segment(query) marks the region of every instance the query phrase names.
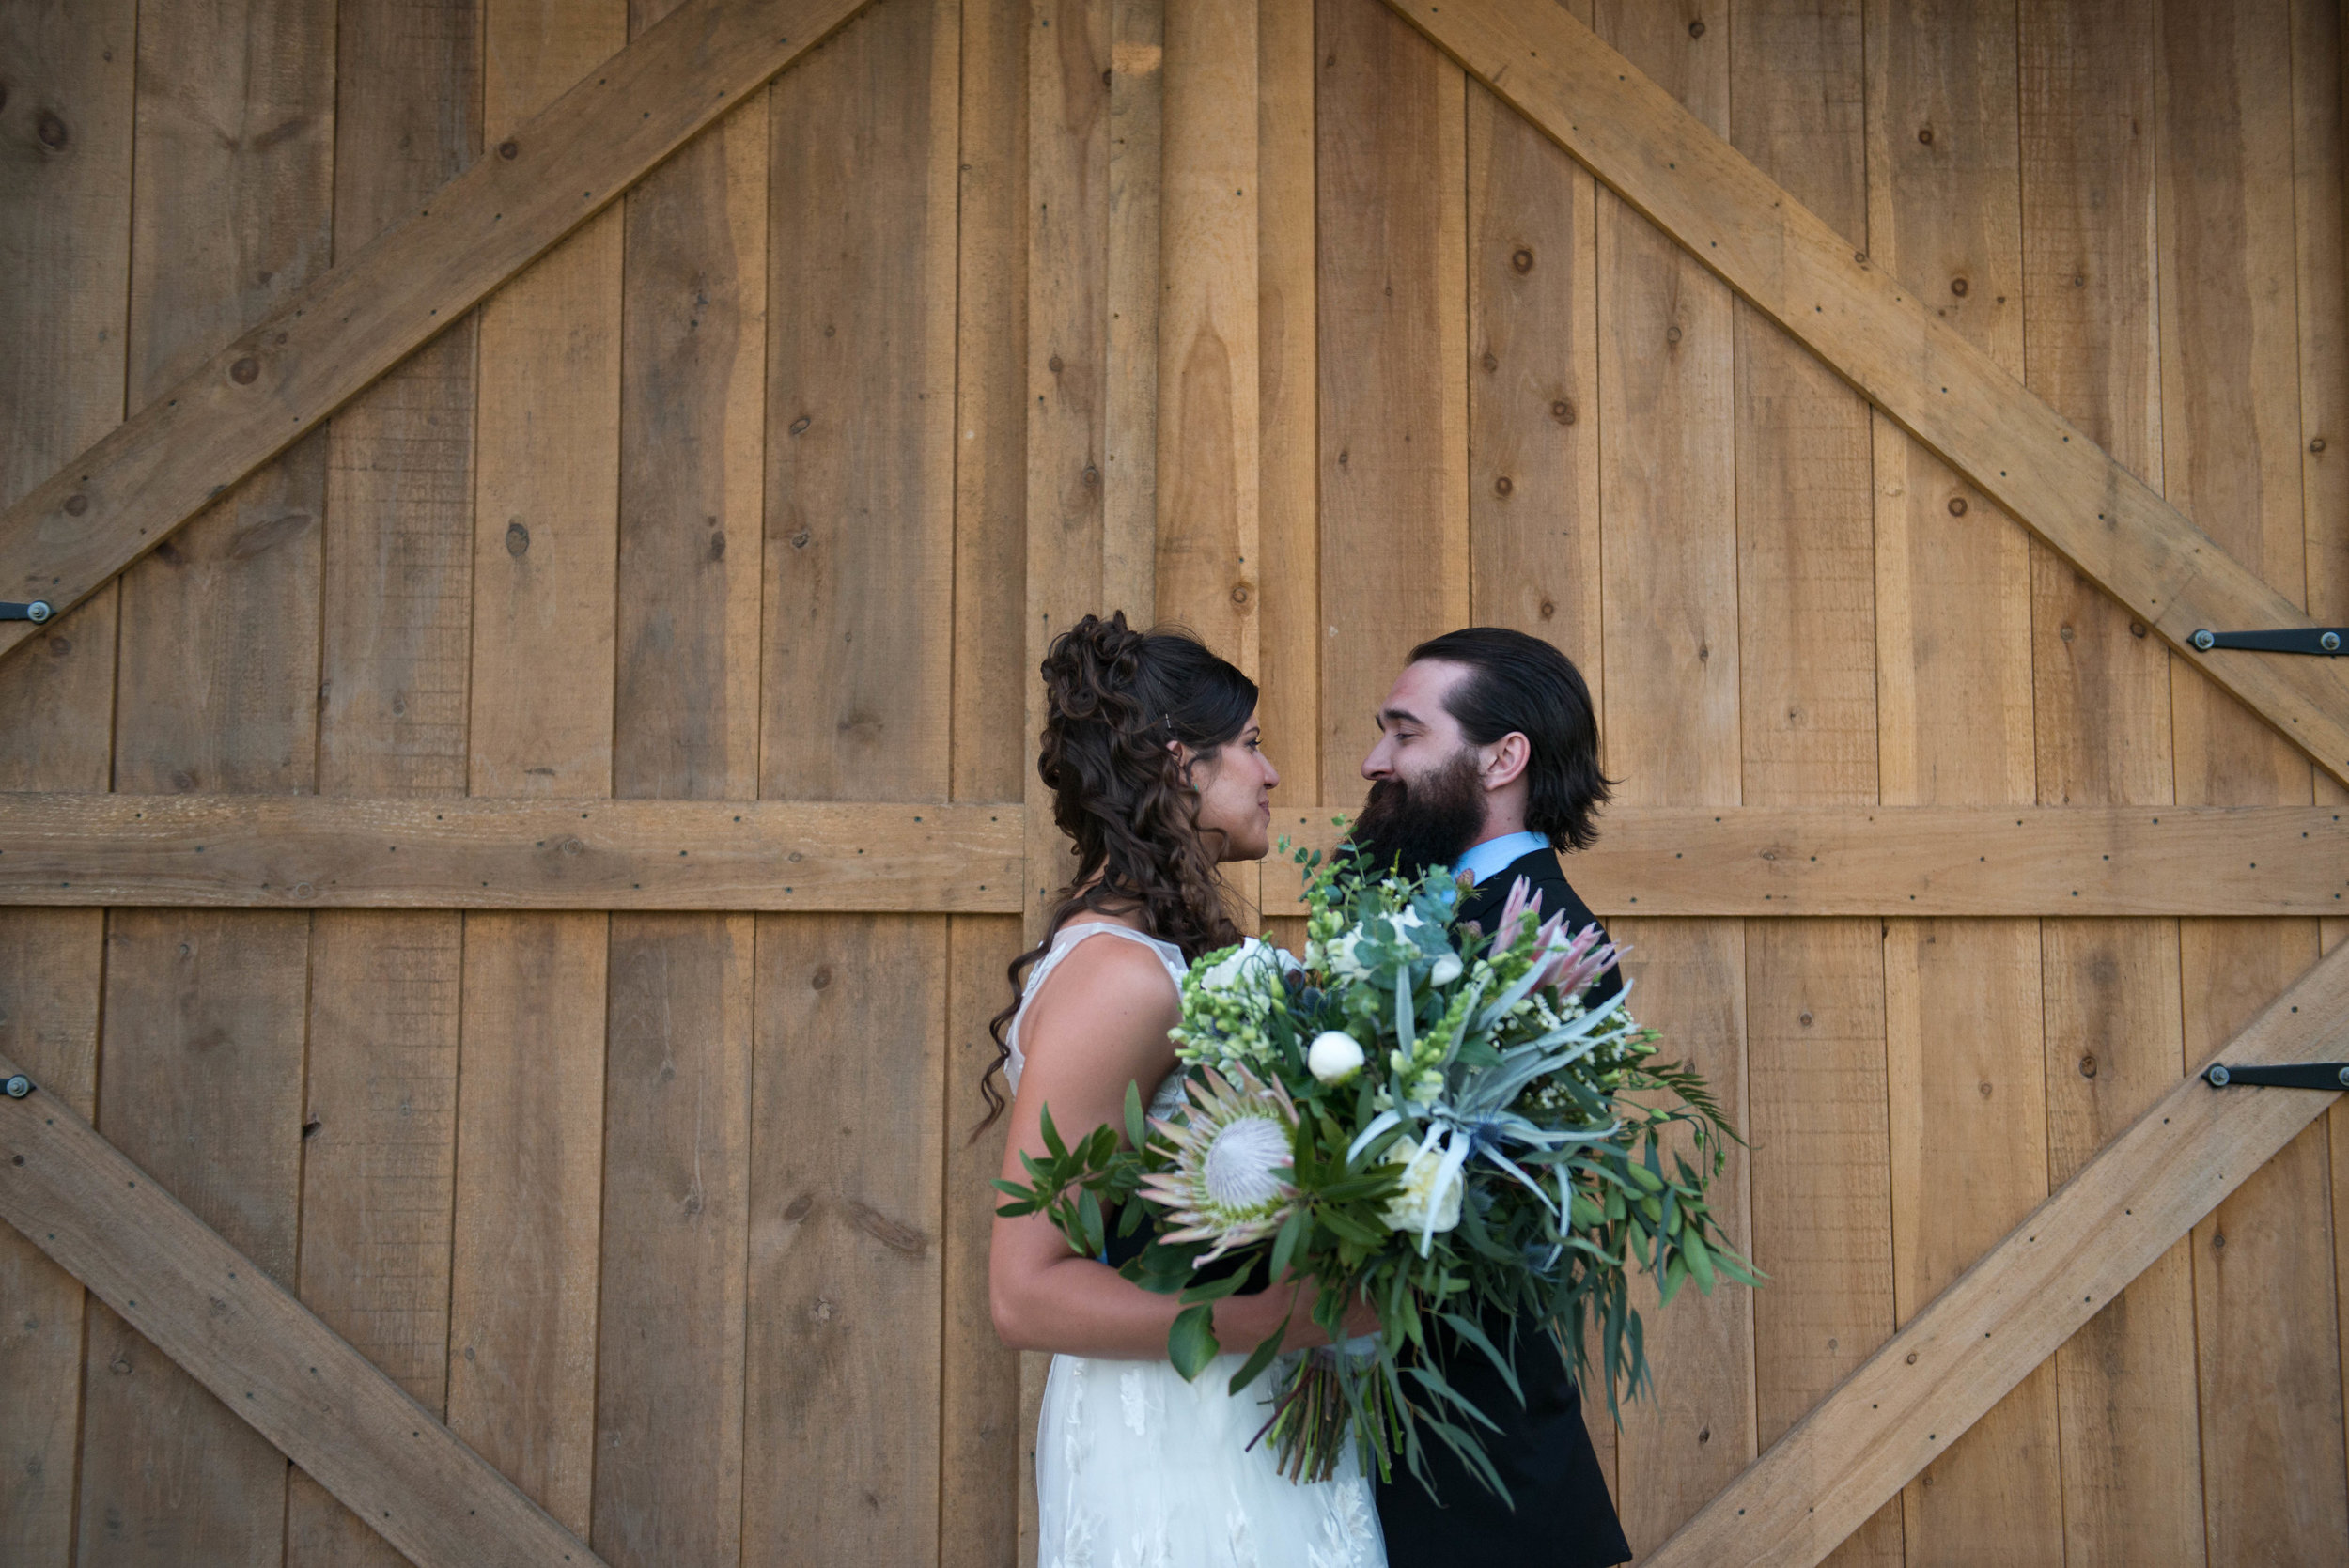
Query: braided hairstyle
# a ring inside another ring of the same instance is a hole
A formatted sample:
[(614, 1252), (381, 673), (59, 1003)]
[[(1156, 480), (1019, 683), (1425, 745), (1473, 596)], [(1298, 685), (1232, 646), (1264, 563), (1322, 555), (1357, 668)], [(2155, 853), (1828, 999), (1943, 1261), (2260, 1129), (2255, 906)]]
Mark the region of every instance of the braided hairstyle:
[[(1139, 913), (1147, 934), (1178, 946), (1188, 959), (1241, 939), (1218, 870), (1221, 833), (1200, 828), (1190, 769), (1239, 736), (1257, 706), (1258, 688), (1245, 675), (1181, 629), (1132, 630), (1120, 611), (1105, 620), (1089, 614), (1053, 641), (1041, 666), (1050, 709), (1037, 761), (1039, 778), (1054, 794), (1054, 821), (1073, 843), (1077, 863), (1072, 880), (1059, 894), (1043, 943), (1020, 955), (1007, 969), (1014, 1000), (988, 1025), (998, 1053), (980, 1079), (989, 1126), (1007, 1103), (994, 1080), (1011, 1056), (1005, 1032), (1019, 1007), (1025, 972), (1049, 951), (1053, 933), (1079, 911), (1119, 915)], [(1193, 754), (1186, 765), (1169, 745), (1175, 740)]]

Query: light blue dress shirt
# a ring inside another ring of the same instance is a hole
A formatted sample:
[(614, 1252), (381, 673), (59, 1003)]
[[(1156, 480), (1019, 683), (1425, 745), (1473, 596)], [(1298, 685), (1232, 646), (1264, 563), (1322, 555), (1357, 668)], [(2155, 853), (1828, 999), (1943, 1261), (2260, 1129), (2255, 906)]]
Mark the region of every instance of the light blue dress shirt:
[(1548, 839), (1541, 833), (1525, 831), (1500, 836), (1473, 846), (1454, 862), (1451, 869), (1455, 877), (1468, 875), (1480, 884), (1527, 854), (1550, 847)]

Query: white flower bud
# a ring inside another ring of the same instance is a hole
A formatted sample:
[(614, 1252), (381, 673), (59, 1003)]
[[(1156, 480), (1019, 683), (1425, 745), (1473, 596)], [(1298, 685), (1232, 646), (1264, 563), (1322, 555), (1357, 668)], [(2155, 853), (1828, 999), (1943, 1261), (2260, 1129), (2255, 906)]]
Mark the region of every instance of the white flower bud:
[(1325, 1031), (1315, 1038), (1308, 1050), (1307, 1064), (1314, 1077), (1324, 1085), (1336, 1085), (1348, 1079), (1363, 1066), (1366, 1058), (1361, 1047), (1351, 1035), (1339, 1031)]
[(1450, 985), (1458, 979), (1463, 971), (1462, 961), (1455, 955), (1448, 953), (1436, 959), (1430, 977), (1431, 985), (1439, 987)]

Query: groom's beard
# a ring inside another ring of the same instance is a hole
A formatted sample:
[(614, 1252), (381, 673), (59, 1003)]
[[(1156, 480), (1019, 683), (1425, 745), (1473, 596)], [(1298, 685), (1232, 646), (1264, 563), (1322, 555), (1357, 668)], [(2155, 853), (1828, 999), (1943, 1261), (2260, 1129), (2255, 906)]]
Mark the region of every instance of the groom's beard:
[(1368, 853), (1380, 871), (1396, 863), (1406, 875), (1415, 876), (1432, 865), (1448, 867), (1477, 841), (1485, 825), (1485, 804), (1472, 749), (1464, 746), (1449, 760), (1412, 784), (1397, 779), (1376, 782), (1348, 838)]

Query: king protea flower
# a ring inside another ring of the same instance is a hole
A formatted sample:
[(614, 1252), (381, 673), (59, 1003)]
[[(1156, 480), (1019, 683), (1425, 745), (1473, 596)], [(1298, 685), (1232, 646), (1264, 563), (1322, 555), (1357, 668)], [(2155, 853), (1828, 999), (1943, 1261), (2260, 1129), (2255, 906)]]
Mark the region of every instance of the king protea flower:
[(1513, 884), (1497, 924), (1496, 949), (1508, 946), (1528, 921), (1537, 924), (1534, 945), (1535, 989), (1554, 988), (1562, 997), (1574, 998), (1609, 969), (1616, 965), (1626, 949), (1600, 942), (1601, 929), (1595, 922), (1568, 939), (1563, 930), (1563, 912), (1543, 923), (1541, 893), (1530, 890), (1530, 879), (1521, 877)]
[(1290, 1165), (1297, 1110), (1286, 1090), (1276, 1081), (1268, 1086), (1242, 1066), (1228, 1080), (1211, 1068), (1187, 1085), (1188, 1107), (1182, 1118), (1152, 1122), (1174, 1148), (1174, 1167), (1143, 1178), (1143, 1192), (1169, 1209), (1168, 1221), (1178, 1227), (1163, 1238), (1173, 1242), (1209, 1240), (1215, 1244), (1198, 1262), (1205, 1264), (1231, 1250), (1271, 1234), (1288, 1216), (1298, 1190), (1277, 1172)]

